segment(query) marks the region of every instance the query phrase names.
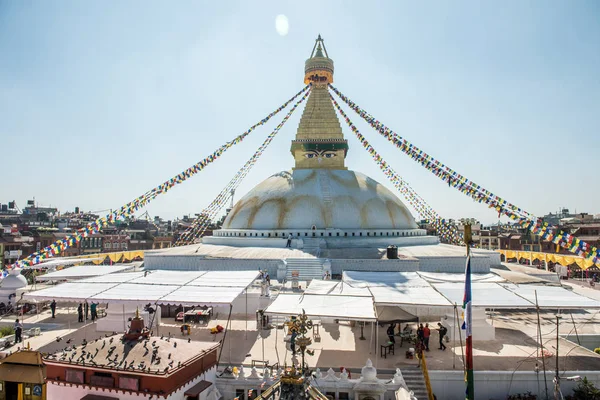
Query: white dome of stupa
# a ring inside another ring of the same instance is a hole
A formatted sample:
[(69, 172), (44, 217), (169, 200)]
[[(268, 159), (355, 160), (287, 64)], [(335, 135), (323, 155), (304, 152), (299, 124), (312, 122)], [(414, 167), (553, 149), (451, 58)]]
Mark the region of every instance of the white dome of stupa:
[(314, 225), (317, 229), (346, 229), (350, 230), (379, 229), (397, 229), (406, 230), (417, 229), (417, 224), (406, 206), (388, 189), (376, 181), (359, 172), (339, 169), (297, 169), (291, 172), (286, 171), (273, 175), (255, 187), (235, 204), (223, 224), (223, 229), (244, 230), (311, 229)]

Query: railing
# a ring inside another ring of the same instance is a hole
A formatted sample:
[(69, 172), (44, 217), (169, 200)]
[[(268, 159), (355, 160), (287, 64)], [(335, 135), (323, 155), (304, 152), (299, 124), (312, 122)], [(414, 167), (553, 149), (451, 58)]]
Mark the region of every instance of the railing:
[(434, 400), (434, 397), (429, 377), (426, 361), (425, 357), (423, 353), (421, 353), (421, 367), (428, 395), (428, 399), (430, 400)]
[(263, 391), (260, 395), (255, 398), (256, 400), (261, 399), (273, 399), (280, 389), (281, 383), (278, 379), (277, 381), (270, 386), (270, 387)]

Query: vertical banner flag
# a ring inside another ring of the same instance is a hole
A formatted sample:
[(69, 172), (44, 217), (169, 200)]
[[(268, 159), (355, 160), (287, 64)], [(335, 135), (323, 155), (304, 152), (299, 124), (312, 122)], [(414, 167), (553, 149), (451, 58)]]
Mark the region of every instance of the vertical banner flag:
[(462, 327), (465, 330), (466, 346), (466, 373), (465, 377), (466, 385), (466, 400), (474, 400), (474, 386), (473, 363), (472, 329), (472, 301), (471, 278), (471, 274), (470, 255), (467, 256), (465, 276), (465, 287), (463, 303), (464, 315), (464, 321)]

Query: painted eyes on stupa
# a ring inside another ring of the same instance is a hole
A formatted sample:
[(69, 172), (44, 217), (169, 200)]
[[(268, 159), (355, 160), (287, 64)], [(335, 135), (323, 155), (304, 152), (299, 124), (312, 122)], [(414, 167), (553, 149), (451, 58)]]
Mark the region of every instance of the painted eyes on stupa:
[(335, 157), (336, 153), (335, 152), (327, 151), (310, 151), (306, 153), (305, 152), (304, 156), (309, 159), (318, 158), (325, 158), (329, 159)]

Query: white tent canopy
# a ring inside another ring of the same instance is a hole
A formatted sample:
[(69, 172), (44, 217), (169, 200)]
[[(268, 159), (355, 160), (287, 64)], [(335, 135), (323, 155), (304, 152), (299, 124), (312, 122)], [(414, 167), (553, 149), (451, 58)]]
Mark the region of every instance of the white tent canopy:
[(75, 280), (121, 272), (133, 269), (136, 265), (126, 264), (116, 264), (118, 265), (80, 266), (76, 266), (67, 268), (36, 277), (36, 281), (52, 281), (71, 280)]
[(146, 303), (169, 304), (202, 305), (219, 305), (230, 304), (252, 284), (258, 275), (258, 271), (226, 271), (199, 271), (194, 272), (184, 271), (147, 271), (143, 272), (117, 273), (85, 279), (80, 281), (61, 284), (56, 286), (24, 294), (23, 299), (30, 300), (83, 301), (122, 303)]
[[(499, 285), (495, 283), (475, 282), (472, 285), (472, 305), (479, 307), (492, 308), (496, 309), (503, 308), (529, 308), (533, 306), (530, 302)], [(446, 283), (434, 284), (434, 287), (444, 296), (449, 299), (452, 303), (462, 306), (464, 297), (464, 283), (457, 283)]]
[(305, 311), (309, 317), (333, 318), (362, 321), (376, 321), (376, 317), (372, 298), (361, 296), (325, 295), (311, 295), (281, 294), (275, 300), (264, 312), (268, 315), (298, 315)]
[(536, 291), (540, 307), (553, 309), (560, 308), (600, 308), (600, 302), (557, 286), (533, 285), (526, 284), (522, 285), (517, 285), (511, 284), (509, 285), (502, 285), (507, 289), (535, 305), (535, 295)]
[(371, 292), (377, 305), (417, 305), (430, 307), (433, 306), (443, 306), (447, 307), (451, 305), (449, 301), (432, 287), (426, 280), (422, 278), (415, 272), (367, 272), (347, 271), (343, 273), (343, 281), (347, 284), (354, 287), (367, 287)]
[[(428, 282), (431, 283), (456, 282), (464, 283), (465, 274), (457, 273), (442, 273), (422, 272), (420, 271), (416, 273)], [(472, 274), (471, 279), (472, 283), (477, 282), (505, 282), (505, 279), (495, 274), (491, 273), (487, 273), (485, 274)]]
[[(424, 315), (426, 307), (447, 307), (456, 304), (462, 305), (464, 294), (464, 274), (409, 272), (372, 272), (344, 271), (342, 279), (344, 283), (355, 288), (368, 288), (373, 295), (376, 306), (389, 305), (414, 306), (417, 310), (409, 309), (419, 315)], [(504, 283), (503, 279), (492, 274), (472, 274), (472, 295), (474, 307), (495, 308), (535, 308), (535, 298), (534, 291), (538, 291), (538, 300), (540, 307), (555, 309), (562, 308), (600, 308), (600, 302), (575, 293), (562, 287), (538, 285), (517, 285)]]
[(368, 288), (361, 288), (353, 287), (341, 281), (321, 280), (313, 279), (305, 291), (305, 294), (315, 294), (342, 295), (351, 296), (372, 297), (372, 295)]
[(117, 285), (116, 283), (84, 283), (80, 281), (78, 282), (69, 282), (36, 291), (23, 294), (23, 300), (45, 301), (54, 300), (61, 302), (68, 302), (73, 301), (82, 302), (94, 295), (110, 289)]

